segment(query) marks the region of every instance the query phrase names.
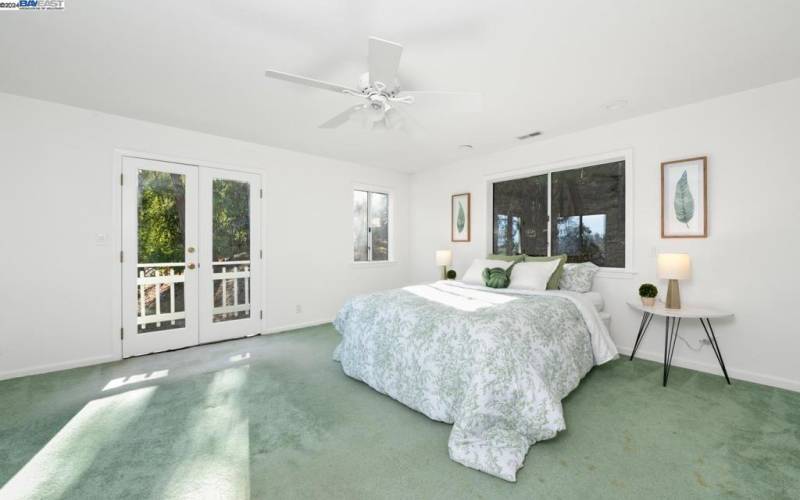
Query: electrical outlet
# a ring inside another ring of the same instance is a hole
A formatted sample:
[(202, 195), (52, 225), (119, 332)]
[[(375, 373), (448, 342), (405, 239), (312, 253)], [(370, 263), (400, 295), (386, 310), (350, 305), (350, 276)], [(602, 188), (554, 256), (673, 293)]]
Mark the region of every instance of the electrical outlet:
[(295, 308), (296, 315), (297, 314), (301, 314), (302, 312), (302, 305), (298, 304), (297, 304)]

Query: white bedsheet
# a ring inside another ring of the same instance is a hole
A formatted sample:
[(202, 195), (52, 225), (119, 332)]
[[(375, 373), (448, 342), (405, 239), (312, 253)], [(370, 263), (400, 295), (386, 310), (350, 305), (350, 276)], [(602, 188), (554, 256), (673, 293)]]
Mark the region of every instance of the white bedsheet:
[(562, 290), (558, 291), (569, 294), (574, 294), (582, 297), (590, 302), (595, 308), (599, 312), (604, 311), (604, 300), (602, 296), (599, 292), (593, 291), (588, 292), (584, 293), (568, 291)]
[[(506, 295), (523, 295), (527, 296), (536, 295), (554, 295), (568, 298), (574, 303), (583, 317), (591, 336), (592, 349), (598, 365), (615, 358), (618, 354), (615, 344), (611, 337), (607, 328), (608, 322), (603, 320), (600, 316), (600, 312), (592, 302), (587, 293), (580, 293), (558, 290), (535, 291), (512, 289), (498, 289), (477, 285), (473, 285), (454, 280), (441, 280), (427, 287), (434, 287), (439, 290), (467, 289), (487, 295), (497, 294)], [(465, 295), (457, 293), (456, 295)]]

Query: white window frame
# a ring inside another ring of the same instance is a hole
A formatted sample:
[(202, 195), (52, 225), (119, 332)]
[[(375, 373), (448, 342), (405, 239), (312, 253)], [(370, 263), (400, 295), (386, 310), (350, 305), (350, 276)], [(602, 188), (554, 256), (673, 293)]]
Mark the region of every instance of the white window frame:
[[(499, 182), (524, 178), (536, 175), (548, 174), (548, 220), (551, 213), (551, 187), (550, 176), (554, 172), (577, 169), (610, 163), (617, 161), (624, 161), (625, 165), (625, 268), (607, 267), (601, 267), (600, 275), (607, 277), (628, 277), (636, 273), (634, 263), (634, 239), (633, 152), (630, 148), (584, 157), (576, 158), (509, 171), (491, 175), (486, 177), (486, 221), (485, 254), (491, 253), (493, 248), (493, 230), (494, 226), (493, 211), (493, 184)], [(551, 224), (548, 224), (548, 255), (552, 252), (551, 229)]]
[[(395, 216), (395, 192), (393, 188), (367, 184), (358, 183), (353, 185), (350, 194), (350, 210), (351, 230), (352, 232), (353, 200), (353, 195), (355, 191), (364, 191), (373, 193), (386, 194), (388, 197), (388, 235), (389, 241), (388, 256), (388, 260), (382, 261), (375, 261), (371, 260), (371, 241), (369, 245), (368, 255), (370, 260), (362, 261), (355, 261), (353, 253), (353, 243), (352, 238), (350, 243), (351, 253), (351, 265), (355, 267), (372, 267), (390, 265), (396, 263), (395, 256), (395, 224), (394, 220)], [(367, 216), (369, 219), (369, 212)]]

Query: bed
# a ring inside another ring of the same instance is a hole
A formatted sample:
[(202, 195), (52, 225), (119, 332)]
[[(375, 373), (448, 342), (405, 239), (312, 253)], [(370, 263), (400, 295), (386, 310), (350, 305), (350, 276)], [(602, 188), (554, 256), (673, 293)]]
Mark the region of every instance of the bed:
[(498, 290), (451, 281), (439, 282), (379, 292), (352, 298), (341, 309), (333, 324), (343, 338), (333, 354), (348, 376), (355, 378), (432, 419), (453, 424), (448, 445), (450, 458), (464, 465), (513, 482), (531, 445), (538, 441), (550, 439), (566, 427), (560, 401), (574, 389), (592, 367), (614, 359), (618, 353), (595, 306), (581, 294), (553, 291), (526, 291)]

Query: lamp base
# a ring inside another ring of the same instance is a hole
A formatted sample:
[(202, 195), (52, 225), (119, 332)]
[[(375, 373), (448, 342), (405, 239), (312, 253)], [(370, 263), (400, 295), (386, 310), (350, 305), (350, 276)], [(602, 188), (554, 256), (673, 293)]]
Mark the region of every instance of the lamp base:
[(679, 288), (678, 280), (674, 279), (670, 279), (668, 283), (668, 289), (665, 306), (668, 309), (681, 309), (681, 304)]
[(447, 266), (440, 266), (442, 267), (442, 271), (441, 278), (442, 280), (446, 280), (447, 278)]

